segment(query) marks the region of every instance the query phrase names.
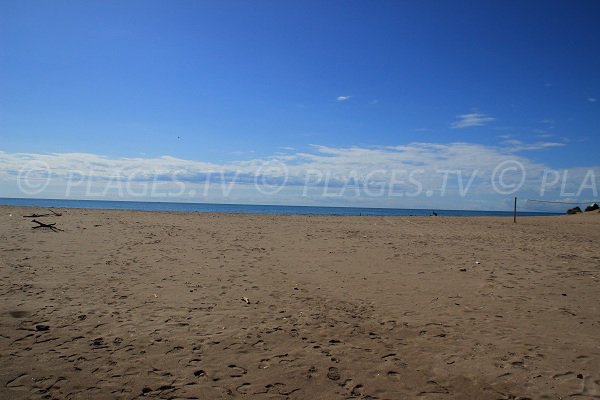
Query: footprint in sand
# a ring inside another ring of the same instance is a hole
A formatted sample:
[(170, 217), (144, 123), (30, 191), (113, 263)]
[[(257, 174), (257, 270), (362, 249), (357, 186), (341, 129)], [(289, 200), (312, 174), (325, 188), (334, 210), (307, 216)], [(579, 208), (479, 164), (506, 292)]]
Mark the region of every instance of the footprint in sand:
[(23, 373), (24, 374), (21, 374), (15, 378), (8, 381), (5, 386), (9, 389), (16, 390), (26, 390), (28, 383), (29, 377), (27, 374)]
[(29, 312), (21, 310), (16, 310), (14, 311), (9, 311), (9, 314), (14, 318), (25, 318), (29, 316), (30, 314)]
[(255, 389), (251, 383), (242, 383), (241, 385), (236, 388), (236, 391), (241, 394), (256, 394), (255, 391)]
[(335, 381), (339, 381), (341, 377), (338, 368), (334, 367), (330, 367), (327, 374), (328, 379)]
[(363, 394), (364, 388), (362, 384), (357, 384), (351, 391), (351, 395), (355, 397), (362, 396)]
[(346, 379), (344, 383), (340, 383), (339, 385), (350, 392), (351, 397), (358, 397), (363, 396), (364, 386), (361, 384), (356, 384), (355, 386), (352, 379)]
[(235, 378), (239, 378), (246, 374), (247, 372), (247, 370), (246, 369), (233, 364), (228, 365), (228, 367), (229, 368), (230, 368), (232, 373), (230, 376), (230, 377)]
[(194, 376), (197, 377), (204, 377), (206, 376), (206, 372), (205, 371), (200, 369), (201, 370), (197, 370), (194, 372)]

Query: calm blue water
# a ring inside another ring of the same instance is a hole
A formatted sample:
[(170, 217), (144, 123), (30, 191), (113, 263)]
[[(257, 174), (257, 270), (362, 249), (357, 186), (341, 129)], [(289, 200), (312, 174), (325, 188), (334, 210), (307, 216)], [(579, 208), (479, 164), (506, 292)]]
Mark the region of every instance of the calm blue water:
[[(37, 199), (0, 198), (0, 205), (71, 208), (116, 209), (154, 211), (197, 212), (257, 214), (286, 214), (307, 215), (370, 216), (428, 216), (432, 214), (432, 209), (404, 209), (382, 208), (332, 207), (304, 206), (258, 205), (224, 204), (153, 202), (79, 200)], [(439, 216), (512, 216), (512, 212), (500, 211), (439, 210), (435, 210)], [(519, 216), (538, 216), (561, 215), (556, 213), (524, 212), (518, 212)]]

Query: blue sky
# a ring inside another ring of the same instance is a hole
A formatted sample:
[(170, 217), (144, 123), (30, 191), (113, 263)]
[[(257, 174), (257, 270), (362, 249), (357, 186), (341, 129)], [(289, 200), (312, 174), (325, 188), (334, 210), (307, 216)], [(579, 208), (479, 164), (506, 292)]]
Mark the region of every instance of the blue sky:
[[(159, 159), (164, 156), (213, 165), (230, 165), (278, 157), (295, 166), (300, 154), (318, 155), (321, 149), (381, 149), (418, 143), (450, 145), (464, 143), (553, 169), (597, 168), (600, 127), (600, 3), (593, 1), (567, 2), (391, 1), (387, 2), (353, 1), (303, 2), (281, 1), (56, 1), (4, 1), (0, 6), (0, 150), (6, 159), (25, 153), (38, 155), (81, 153), (100, 156), (117, 163), (124, 158)], [(352, 153), (368, 166), (365, 153)], [(14, 176), (14, 166), (4, 168), (6, 175)], [(13, 194), (10, 182), (5, 184), (6, 193)], [(594, 198), (592, 191), (577, 198)], [(382, 200), (381, 205), (403, 205)], [(455, 168), (464, 168), (457, 157)]]

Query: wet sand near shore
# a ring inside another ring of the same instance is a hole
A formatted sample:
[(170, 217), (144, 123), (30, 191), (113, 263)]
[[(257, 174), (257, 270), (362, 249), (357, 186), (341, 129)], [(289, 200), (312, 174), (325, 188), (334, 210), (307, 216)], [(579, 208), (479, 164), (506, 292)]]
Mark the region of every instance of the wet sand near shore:
[(0, 399), (128, 399), (139, 398), (198, 399), (435, 399), (600, 398), (600, 214), (552, 217), (523, 217), (514, 225), (510, 217), (344, 217), (178, 213), (73, 209), (54, 210), (63, 215), (35, 218), (63, 230), (38, 229), (23, 215), (49, 213), (41, 208), (0, 206)]

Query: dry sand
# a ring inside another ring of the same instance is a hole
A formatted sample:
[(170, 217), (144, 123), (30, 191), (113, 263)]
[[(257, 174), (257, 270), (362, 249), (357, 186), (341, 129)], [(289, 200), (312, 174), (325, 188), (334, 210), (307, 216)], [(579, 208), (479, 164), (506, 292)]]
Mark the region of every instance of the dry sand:
[(63, 216), (37, 219), (56, 223), (64, 232), (35, 229), (22, 215), (46, 210), (32, 208), (0, 207), (0, 395), (1, 399), (40, 398), (75, 399), (189, 398), (309, 399), (433, 399), (600, 398), (600, 215), (521, 218), (515, 226), (511, 218), (357, 217), (268, 216), (88, 210), (63, 210)]

